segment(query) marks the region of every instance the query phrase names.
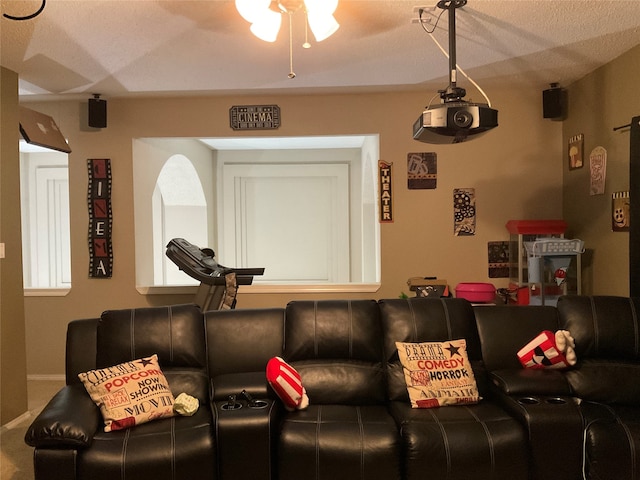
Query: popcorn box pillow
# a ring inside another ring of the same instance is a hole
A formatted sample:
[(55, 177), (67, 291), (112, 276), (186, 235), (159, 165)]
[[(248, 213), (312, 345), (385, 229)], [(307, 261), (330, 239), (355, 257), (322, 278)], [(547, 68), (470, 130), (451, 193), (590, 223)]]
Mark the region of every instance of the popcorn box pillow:
[(409, 343), (396, 342), (399, 358), (402, 365), (406, 384), (411, 402), (412, 408), (430, 408), (450, 405), (479, 403), (480, 399), (473, 371), (469, 362), (466, 350), (466, 340), (461, 339), (444, 342)]
[(158, 358), (155, 354), (150, 357), (134, 360), (110, 367), (89, 371), (78, 375), (92, 399), (100, 409), (105, 423), (104, 431), (108, 432), (127, 428), (161, 418), (173, 416), (174, 398), (167, 381), (158, 364)]
[[(571, 362), (567, 358), (565, 354), (558, 346), (556, 342), (557, 334), (547, 330), (544, 330), (517, 352), (518, 359), (524, 368), (541, 369), (547, 368), (552, 369), (562, 369), (571, 366)], [(567, 345), (565, 339), (565, 350), (567, 350)]]
[(268, 362), (266, 368), (266, 376), (269, 384), (288, 409), (295, 409), (299, 407), (304, 400), (305, 392), (300, 375), (297, 370), (286, 362), (280, 357), (273, 357)]

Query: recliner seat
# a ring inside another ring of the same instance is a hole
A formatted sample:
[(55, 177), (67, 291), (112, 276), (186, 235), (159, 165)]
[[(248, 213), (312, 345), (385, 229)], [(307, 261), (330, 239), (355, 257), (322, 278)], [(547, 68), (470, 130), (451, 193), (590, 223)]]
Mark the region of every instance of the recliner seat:
[[(107, 311), (98, 319), (70, 322), (67, 334), (68, 357), (66, 387), (55, 396), (27, 432), (26, 442), (35, 447), (34, 458), (35, 479), (39, 480), (70, 479), (111, 480), (117, 479), (158, 480), (182, 478), (215, 479), (216, 454), (209, 401), (203, 315), (195, 305), (176, 306)], [(100, 411), (87, 394), (76, 374), (97, 368), (103, 368), (157, 353), (174, 397), (184, 392), (198, 399), (201, 404), (197, 413), (190, 417), (175, 417), (157, 420), (124, 430), (105, 433)]]
[(636, 479), (640, 472), (640, 298), (629, 298), (613, 296), (581, 296), (573, 295), (559, 298), (557, 306), (561, 321), (561, 327), (570, 331), (575, 339), (578, 364), (564, 374), (575, 396), (581, 399), (580, 410), (584, 419), (584, 470), (588, 478), (601, 480)]
[(400, 460), (402, 453), (398, 429), (387, 409), (385, 374), (382, 359), (382, 333), (377, 303), (371, 300), (327, 301), (298, 301), (289, 303), (286, 308), (283, 358), (300, 373), (311, 403), (307, 410), (288, 412), (283, 415), (278, 442), (278, 479), (283, 480), (297, 480), (301, 478), (319, 480), (356, 479), (364, 480), (379, 479), (393, 480), (401, 478)]
[[(481, 350), (472, 307), (465, 299), (435, 299), (413, 298), (404, 300), (398, 299), (381, 300), (379, 304), (384, 335), (385, 360), (387, 365), (391, 413), (400, 427), (405, 450), (404, 465), (405, 479), (410, 480), (433, 478), (445, 478), (449, 480), (466, 480), (472, 476), (476, 478), (503, 478), (512, 480), (529, 479), (529, 462), (527, 437), (523, 426), (495, 402), (487, 385), (487, 376), (482, 363)], [(395, 342), (441, 342), (463, 338), (467, 340), (467, 351), (482, 400), (476, 405), (460, 405), (426, 409), (411, 408), (404, 377)]]

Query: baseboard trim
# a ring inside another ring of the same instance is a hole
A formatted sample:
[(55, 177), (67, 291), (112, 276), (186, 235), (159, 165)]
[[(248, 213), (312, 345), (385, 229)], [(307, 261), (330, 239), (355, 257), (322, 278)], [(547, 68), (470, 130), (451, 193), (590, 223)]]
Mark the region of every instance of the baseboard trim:
[(27, 375), (27, 381), (65, 381), (65, 374), (33, 374), (31, 375)]
[[(12, 429), (21, 425), (22, 423), (31, 418), (34, 417), (36, 410), (32, 411), (27, 411), (10, 421), (0, 427), (0, 432)], [(48, 381), (65, 382), (65, 374), (35, 374), (33, 375), (27, 375), (27, 381)]]
[(0, 432), (1, 431), (9, 430), (18, 426), (23, 422), (31, 417), (31, 413), (28, 411), (10, 421), (4, 425), (3, 424), (0, 428)]

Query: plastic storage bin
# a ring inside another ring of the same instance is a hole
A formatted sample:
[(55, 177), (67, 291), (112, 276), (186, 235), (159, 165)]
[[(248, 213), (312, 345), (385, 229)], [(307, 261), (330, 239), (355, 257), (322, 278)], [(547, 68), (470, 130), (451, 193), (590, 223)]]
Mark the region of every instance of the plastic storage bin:
[(495, 302), (496, 293), (496, 289), (493, 284), (489, 283), (464, 282), (458, 284), (455, 289), (456, 293), (456, 297), (465, 299), (474, 303), (491, 303)]

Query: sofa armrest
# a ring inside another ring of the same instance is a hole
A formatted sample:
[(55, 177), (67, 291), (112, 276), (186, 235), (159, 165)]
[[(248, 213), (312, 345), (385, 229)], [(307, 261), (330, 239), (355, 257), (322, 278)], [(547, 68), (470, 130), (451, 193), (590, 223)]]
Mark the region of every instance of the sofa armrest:
[(283, 404), (278, 400), (255, 398), (257, 402), (253, 407), (245, 400), (238, 397), (235, 408), (228, 408), (229, 401), (213, 401), (211, 406), (215, 424), (216, 443), (219, 449), (218, 462), (218, 471), (221, 478), (269, 479), (274, 478), (275, 455), (281, 420), (284, 410)]
[(26, 432), (25, 441), (28, 445), (35, 447), (74, 448), (83, 448), (90, 445), (96, 431), (103, 420), (99, 409), (92, 400), (81, 383), (64, 386), (50, 401), (32, 423)]
[(490, 372), (489, 376), (493, 383), (500, 391), (509, 395), (525, 395), (572, 396), (572, 390), (563, 373), (558, 370), (544, 369), (509, 369), (507, 370), (498, 370)]

